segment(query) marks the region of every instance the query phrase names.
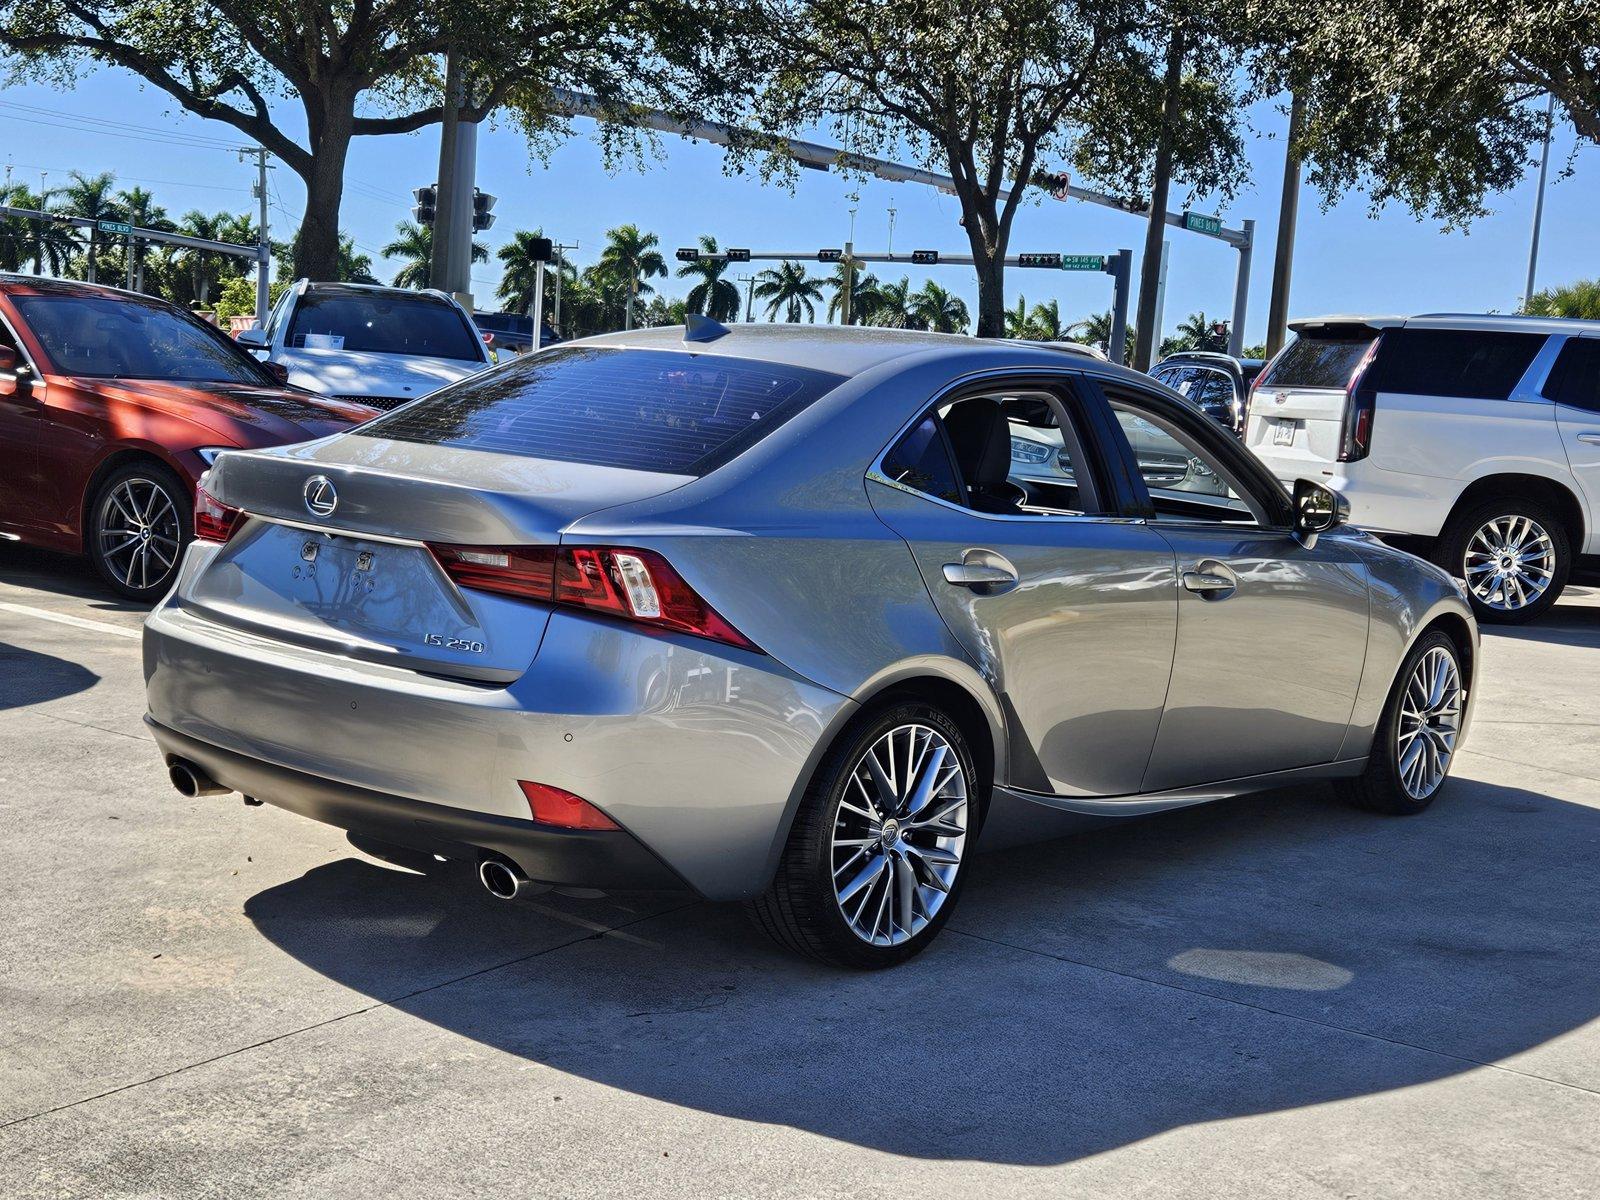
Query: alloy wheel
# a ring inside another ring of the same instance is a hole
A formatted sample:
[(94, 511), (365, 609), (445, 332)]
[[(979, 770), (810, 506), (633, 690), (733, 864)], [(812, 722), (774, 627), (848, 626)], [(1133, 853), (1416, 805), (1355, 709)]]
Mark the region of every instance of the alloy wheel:
[(181, 528), (178, 508), (168, 490), (154, 479), (136, 476), (126, 479), (107, 492), (101, 503), (98, 522), (97, 543), (101, 560), (112, 575), (129, 589), (145, 590), (164, 582), (177, 563), (181, 541)]
[(1520, 610), (1537, 601), (1546, 591), (1555, 575), (1556, 551), (1549, 533), (1530, 517), (1515, 514), (1493, 518), (1478, 528), (1469, 540), (1463, 558), (1463, 577), (1478, 602), (1495, 611), (1510, 612)]
[(1427, 799), (1441, 784), (1447, 774), (1459, 733), (1462, 708), (1462, 689), (1457, 663), (1448, 649), (1435, 645), (1418, 660), (1402, 696), (1396, 727), (1396, 758), (1400, 783), (1408, 795), (1416, 800)]
[(922, 723), (894, 727), (874, 742), (852, 767), (834, 821), (831, 861), (834, 892), (839, 908), (852, 932), (863, 941), (876, 946), (899, 946), (919, 934), (943, 907), (962, 864), (968, 829), (968, 782), (958, 752), (940, 732)]

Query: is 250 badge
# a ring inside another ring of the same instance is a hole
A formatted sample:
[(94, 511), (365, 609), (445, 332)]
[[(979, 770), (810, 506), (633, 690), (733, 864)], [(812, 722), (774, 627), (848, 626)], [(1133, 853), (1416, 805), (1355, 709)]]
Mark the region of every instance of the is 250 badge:
[(453, 651), (474, 654), (482, 654), (485, 649), (485, 643), (476, 640), (448, 637), (427, 632), (423, 637), (424, 644), (443, 648)]

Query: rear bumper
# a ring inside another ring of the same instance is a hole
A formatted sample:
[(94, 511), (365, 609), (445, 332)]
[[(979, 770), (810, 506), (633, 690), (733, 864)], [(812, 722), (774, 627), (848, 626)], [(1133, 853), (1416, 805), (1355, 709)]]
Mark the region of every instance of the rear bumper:
[(563, 831), (540, 826), (531, 821), (464, 810), (356, 787), (268, 763), (175, 732), (146, 715), (145, 719), (168, 762), (178, 757), (200, 765), (214, 780), (243, 794), (327, 824), (415, 850), (471, 861), (488, 855), (509, 858), (536, 882), (612, 890), (684, 890), (688, 884), (629, 833), (616, 831)]
[[(415, 830), (417, 818), (467, 848), (496, 849), (484, 831), (520, 831), (523, 841), (500, 849), (538, 880), (604, 888), (601, 879), (582, 876), (582, 841), (532, 828), (519, 779), (554, 785), (590, 801), (697, 893), (718, 901), (754, 895), (769, 883), (793, 812), (827, 740), (855, 707), (849, 699), (792, 674), (772, 659), (689, 637), (666, 636), (562, 610), (552, 613), (534, 663), (517, 679), (503, 686), (439, 678), (303, 646), (222, 624), (190, 610), (174, 595), (152, 613), (145, 626), (144, 659), (149, 717), (175, 748), (179, 737), (199, 748), (191, 756), (225, 784), (320, 820), (401, 843), (393, 829)], [(560, 845), (559, 868), (518, 856)], [(387, 822), (388, 834), (368, 822)]]

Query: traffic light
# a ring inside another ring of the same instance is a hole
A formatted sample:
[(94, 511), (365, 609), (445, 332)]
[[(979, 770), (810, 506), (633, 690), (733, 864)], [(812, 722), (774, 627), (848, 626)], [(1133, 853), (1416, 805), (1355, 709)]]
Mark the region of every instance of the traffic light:
[(1018, 255), (1018, 267), (1060, 268), (1062, 264), (1062, 258), (1060, 253), (1024, 253)]
[(413, 189), (413, 193), (416, 203), (411, 210), (418, 225), (429, 227), (433, 225), (436, 217), (437, 189), (434, 184)]
[(731, 248), (726, 251), (726, 260), (731, 263), (735, 262), (748, 263), (751, 257), (751, 251), (747, 248)]
[(939, 252), (935, 250), (913, 250), (911, 257), (911, 263), (919, 265), (936, 265), (939, 261)]
[(473, 202), (473, 231), (482, 232), (487, 230), (493, 225), (495, 218), (491, 211), (498, 197), (482, 192), (474, 187)]
[(676, 251), (676, 257), (678, 261), (685, 262), (693, 262), (698, 261), (700, 254), (699, 250), (695, 248), (678, 248)]
[(842, 260), (843, 254), (842, 249), (821, 249), (816, 256), (819, 263), (837, 263)]

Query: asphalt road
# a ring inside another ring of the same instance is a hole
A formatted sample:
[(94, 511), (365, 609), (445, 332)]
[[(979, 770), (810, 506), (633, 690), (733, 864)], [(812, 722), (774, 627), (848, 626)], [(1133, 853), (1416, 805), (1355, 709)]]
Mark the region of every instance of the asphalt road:
[(933, 951), (891, 973), (848, 975), (797, 962), (764, 942), (735, 909), (671, 899), (496, 904), (461, 877), (410, 875), (355, 853), (335, 830), (233, 798), (184, 801), (171, 790), (142, 722), (137, 611), (109, 599), (77, 564), (0, 544), (0, 1194), (10, 1197), (711, 1196), (1594, 1197), (1600, 1165), (1600, 595), (1575, 592), (1540, 626), (1486, 636), (1477, 717), (1447, 798), (1419, 819), (1385, 819), (1345, 809), (1325, 787), (1308, 787), (1168, 814), (1080, 838), (981, 858), (959, 912)]

